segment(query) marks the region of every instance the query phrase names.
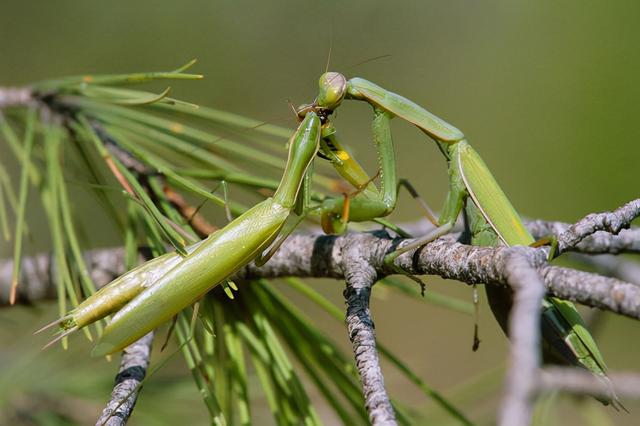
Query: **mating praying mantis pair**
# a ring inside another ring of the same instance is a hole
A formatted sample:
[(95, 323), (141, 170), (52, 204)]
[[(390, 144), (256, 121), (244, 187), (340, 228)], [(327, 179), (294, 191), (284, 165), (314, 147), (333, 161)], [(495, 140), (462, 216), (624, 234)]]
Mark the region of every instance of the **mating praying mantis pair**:
[[(450, 231), (463, 209), (469, 222), (473, 245), (531, 245), (534, 240), (480, 157), (466, 141), (462, 132), (411, 101), (361, 78), (346, 79), (341, 73), (327, 72), (320, 77), (320, 92), (314, 102), (296, 109), (301, 122), (289, 142), (289, 155), (281, 181), (273, 196), (261, 202), (204, 240), (186, 249), (187, 254), (170, 253), (149, 261), (123, 275), (86, 300), (66, 316), (51, 325), (60, 324), (63, 331), (56, 340), (111, 314), (115, 313), (93, 351), (93, 355), (104, 355), (118, 351), (177, 314), (242, 267), (256, 259), (258, 263), (266, 261), (293, 228), (284, 233), (285, 222), (293, 214), (301, 218), (309, 211), (319, 211), (323, 229), (331, 234), (344, 232), (349, 221), (368, 221), (386, 216), (395, 208), (398, 186), (390, 121), (397, 116), (412, 123), (434, 140), (447, 159), (449, 174), (449, 191), (439, 219), (427, 214), (436, 227), (426, 235), (386, 256), (385, 261), (390, 264), (401, 254), (425, 244)], [(606, 369), (602, 356), (574, 306), (569, 302), (549, 297), (543, 303), (542, 326), (545, 360), (580, 366), (606, 380)], [(380, 189), (378, 189), (361, 166), (339, 143), (330, 117), (345, 99), (365, 101), (373, 107), (373, 139), (379, 158)], [(343, 178), (357, 189), (351, 196), (325, 199), (319, 206), (309, 207), (309, 185), (316, 156), (327, 158)], [(509, 289), (487, 288), (492, 309), (504, 330), (510, 303)]]

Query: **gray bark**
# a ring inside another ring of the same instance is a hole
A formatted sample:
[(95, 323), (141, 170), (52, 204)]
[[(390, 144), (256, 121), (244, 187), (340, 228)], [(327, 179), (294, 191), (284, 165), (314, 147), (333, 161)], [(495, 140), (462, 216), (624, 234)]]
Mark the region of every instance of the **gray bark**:
[(102, 414), (96, 423), (96, 426), (121, 426), (126, 424), (135, 406), (139, 392), (149, 364), (151, 349), (154, 333), (151, 332), (124, 349), (119, 370), (115, 380), (115, 385), (112, 391), (111, 398), (103, 410)]

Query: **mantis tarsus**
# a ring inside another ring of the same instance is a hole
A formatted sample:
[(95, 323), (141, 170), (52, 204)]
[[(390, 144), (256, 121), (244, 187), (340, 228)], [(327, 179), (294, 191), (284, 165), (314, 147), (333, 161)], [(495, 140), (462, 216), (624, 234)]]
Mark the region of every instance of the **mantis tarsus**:
[(109, 354), (120, 350), (178, 313), (243, 266), (262, 255), (263, 251), (269, 247), (280, 233), (291, 212), (302, 213), (299, 194), (319, 147), (320, 133), (320, 119), (312, 112), (302, 121), (290, 141), (288, 160), (280, 183), (273, 197), (264, 200), (201, 242), (187, 249), (188, 254), (183, 257), (174, 252), (152, 260), (129, 272), (86, 300), (68, 315), (55, 323), (60, 323), (65, 332), (57, 339), (117, 311), (92, 352), (96, 356)]
[[(357, 187), (368, 187), (348, 202), (337, 199), (327, 201), (323, 206), (323, 227), (329, 232), (342, 232), (348, 220), (368, 220), (389, 214), (396, 205), (396, 177), (392, 138), (389, 126), (392, 118), (397, 116), (413, 124), (433, 139), (448, 161), (449, 179), (449, 191), (440, 217), (437, 221), (429, 217), (437, 228), (415, 242), (389, 254), (385, 260), (390, 263), (401, 254), (425, 244), (450, 231), (464, 208), (471, 227), (473, 244), (484, 245), (532, 245), (534, 241), (519, 216), (479, 155), (467, 142), (462, 132), (411, 101), (361, 78), (346, 79), (344, 75), (334, 72), (327, 72), (320, 77), (318, 98), (312, 104), (299, 107), (298, 114), (302, 117), (312, 111), (323, 117), (323, 139), (320, 152), (332, 161), (342, 176)], [(543, 350), (545, 360), (584, 367), (607, 381), (605, 363), (595, 342), (573, 304), (553, 297), (546, 297), (543, 303), (542, 312)], [(345, 99), (364, 101), (373, 107), (374, 113), (372, 129), (380, 163), (381, 189), (377, 190), (361, 167), (341, 148), (335, 137), (335, 130), (328, 119)], [(511, 305), (510, 289), (487, 287), (491, 308), (502, 327), (506, 331), (506, 321)], [(613, 392), (610, 400), (602, 400), (604, 404), (617, 401)]]

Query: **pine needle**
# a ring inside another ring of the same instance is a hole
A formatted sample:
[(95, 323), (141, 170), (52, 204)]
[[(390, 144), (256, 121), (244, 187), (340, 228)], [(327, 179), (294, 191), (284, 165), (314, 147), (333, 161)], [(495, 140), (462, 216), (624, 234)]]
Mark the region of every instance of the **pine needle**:
[(20, 180), (19, 199), (17, 216), (13, 257), (13, 268), (9, 300), (11, 305), (15, 304), (18, 282), (20, 275), (23, 236), (26, 219), (26, 209), (29, 187), (29, 172), (31, 168), (31, 155), (34, 139), (34, 125), (37, 112), (32, 107), (27, 113), (23, 155), (21, 160), (21, 173)]

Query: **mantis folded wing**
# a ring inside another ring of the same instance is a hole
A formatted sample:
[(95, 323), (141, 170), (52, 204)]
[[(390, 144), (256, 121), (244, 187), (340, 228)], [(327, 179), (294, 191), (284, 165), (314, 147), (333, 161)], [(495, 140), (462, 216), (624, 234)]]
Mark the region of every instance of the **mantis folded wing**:
[[(451, 187), (464, 188), (462, 194), (451, 194), (448, 200), (458, 200), (465, 197), (465, 193), (472, 198), (473, 202), (467, 202), (465, 209), (471, 232), (471, 244), (483, 246), (495, 246), (503, 243), (508, 246), (519, 245), (530, 245), (535, 242), (514, 209), (478, 154), (465, 141), (451, 146), (450, 166), (458, 173), (450, 173)], [(611, 383), (606, 376), (606, 365), (597, 345), (575, 307), (571, 302), (552, 297), (547, 297), (543, 300), (541, 328), (543, 344), (543, 361), (549, 363), (575, 365), (585, 368), (603, 379), (612, 390)], [(508, 317), (512, 304), (512, 290), (505, 287), (485, 286), (490, 306), (503, 331), (508, 334)], [(605, 404), (613, 402), (614, 406), (620, 403), (612, 391), (609, 399), (598, 399)], [(454, 212), (456, 208), (450, 208), (449, 212)]]

